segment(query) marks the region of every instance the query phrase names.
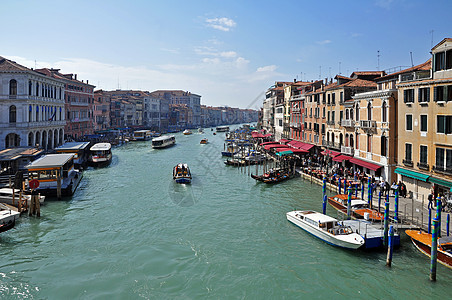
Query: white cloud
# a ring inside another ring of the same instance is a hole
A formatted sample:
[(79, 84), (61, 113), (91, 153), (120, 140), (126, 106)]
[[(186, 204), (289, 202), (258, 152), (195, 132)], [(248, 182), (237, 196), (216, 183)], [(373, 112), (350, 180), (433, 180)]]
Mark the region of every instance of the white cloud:
[(375, 3), (375, 5), (385, 9), (390, 9), (394, 0), (377, 0)]
[(236, 22), (234, 20), (224, 17), (220, 18), (218, 18), (206, 19), (205, 21), (207, 24), (207, 26), (212, 28), (227, 32), (231, 30), (232, 28), (236, 26)]
[(332, 42), (331, 40), (325, 40), (321, 41), (315, 42), (320, 45), (324, 45), (328, 44)]
[(270, 65), (266, 66), (257, 68), (256, 72), (272, 72), (276, 70), (277, 66), (275, 65)]
[(218, 54), (222, 57), (229, 58), (233, 58), (237, 56), (237, 53), (233, 51), (225, 51), (227, 52), (222, 52)]

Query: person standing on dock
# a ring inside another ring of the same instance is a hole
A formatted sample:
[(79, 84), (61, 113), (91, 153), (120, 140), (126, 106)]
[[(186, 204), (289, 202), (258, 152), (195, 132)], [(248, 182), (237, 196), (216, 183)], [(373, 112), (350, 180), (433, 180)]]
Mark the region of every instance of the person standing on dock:
[(428, 196), (428, 201), (429, 201), (428, 205), (428, 209), (433, 209), (433, 196), (432, 191)]

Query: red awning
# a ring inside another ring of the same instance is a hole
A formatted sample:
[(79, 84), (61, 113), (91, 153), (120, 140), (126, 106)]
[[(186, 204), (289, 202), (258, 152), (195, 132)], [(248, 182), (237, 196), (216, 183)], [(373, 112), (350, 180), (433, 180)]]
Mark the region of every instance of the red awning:
[(301, 149), (309, 151), (314, 145), (306, 143), (305, 143), (298, 141), (294, 141), (294, 140), (290, 142), (287, 144), (297, 149)]
[(271, 145), (266, 145), (265, 144), (264, 149), (267, 150), (274, 148), (290, 148), (285, 145), (277, 144), (269, 144)]
[(355, 158), (351, 158), (349, 161), (354, 164), (370, 169), (374, 171), (375, 171), (382, 167), (382, 166), (369, 162), (365, 161)]
[(335, 157), (341, 154), (342, 153), (330, 150), (325, 150), (320, 153), (321, 154), (325, 156), (328, 155), (328, 156)]
[(298, 149), (290, 148), (291, 151), (295, 154), (306, 154), (310, 152), (308, 150)]
[(270, 137), (273, 135), (269, 133), (270, 134), (265, 134), (263, 135), (264, 139), (266, 137)]
[(281, 144), (279, 142), (273, 141), (271, 142), (264, 142), (259, 145), (262, 146), (274, 144)]
[(290, 150), (291, 151), (294, 149), (289, 147), (280, 148), (282, 147), (278, 147), (276, 148), (272, 148), (277, 152), (281, 152)]
[(290, 140), (284, 139), (280, 139), (279, 142), (283, 144), (288, 144), (286, 143), (290, 142)]
[(345, 160), (349, 160), (353, 158), (352, 157), (345, 155), (341, 155), (343, 154), (335, 156), (332, 160), (336, 162), (341, 162)]
[(264, 136), (264, 135), (257, 132), (252, 132), (251, 134), (253, 138), (263, 138)]

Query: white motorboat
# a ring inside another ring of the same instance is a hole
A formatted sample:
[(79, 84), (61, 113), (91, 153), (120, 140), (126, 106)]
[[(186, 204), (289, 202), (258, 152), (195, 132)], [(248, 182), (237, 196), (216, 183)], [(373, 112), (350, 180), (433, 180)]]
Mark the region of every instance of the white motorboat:
[[(17, 205), (19, 200), (20, 193), (20, 189), (14, 189), (14, 191), (13, 190), (13, 188), (0, 188), (0, 203), (5, 203), (11, 205)], [(26, 199), (28, 204), (29, 206), (31, 202), (31, 195), (22, 193), (22, 199)], [(45, 195), (40, 195), (39, 201), (41, 205), (43, 203), (45, 199)], [(13, 201), (13, 192), (14, 192), (14, 204)]]
[(15, 226), (15, 222), (19, 217), (20, 213), (11, 209), (5, 205), (0, 203), (0, 232), (3, 232), (13, 228)]
[(318, 212), (309, 210), (307, 211), (292, 211), (286, 213), (287, 220), (320, 239), (332, 245), (349, 249), (356, 249), (364, 245), (365, 241), (363, 237), (353, 231), (351, 227), (342, 224), (336, 219)]
[(180, 163), (173, 168), (173, 181), (174, 179), (176, 183), (180, 183), (185, 184), (191, 183), (192, 178), (190, 170), (187, 164), (181, 163)]
[(91, 154), (90, 159), (90, 163), (95, 166), (107, 165), (111, 162), (112, 158), (111, 145), (110, 143), (97, 143), (90, 148)]
[(162, 136), (152, 139), (152, 148), (164, 148), (172, 146), (176, 143), (175, 136), (173, 135), (165, 135), (163, 136)]
[(191, 135), (192, 133), (190, 129), (185, 129), (183, 132), (184, 135)]

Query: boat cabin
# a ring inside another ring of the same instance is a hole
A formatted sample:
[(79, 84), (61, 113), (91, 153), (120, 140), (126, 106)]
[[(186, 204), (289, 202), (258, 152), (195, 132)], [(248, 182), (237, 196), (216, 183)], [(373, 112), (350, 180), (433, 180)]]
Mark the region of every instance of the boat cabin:
[(152, 135), (151, 134), (151, 130), (137, 130), (139, 131), (134, 131), (134, 139), (138, 141), (145, 141), (150, 140)]
[(36, 159), (44, 153), (44, 150), (30, 147), (22, 147), (18, 148), (11, 148), (5, 149), (0, 151), (0, 175), (14, 175), (17, 171), (25, 169), (23, 168), (32, 161)]
[(74, 154), (73, 161), (75, 165), (77, 168), (82, 167), (84, 167), (87, 163), (90, 155), (88, 145), (89, 147), (90, 142), (66, 142), (66, 143), (56, 148), (55, 151), (58, 153), (70, 153)]
[(74, 168), (74, 153), (66, 153), (64, 154), (53, 154), (45, 155), (25, 167), (28, 171), (28, 179), (31, 180), (35, 179), (39, 181), (39, 186), (36, 190), (42, 194), (48, 196), (72, 195), (75, 191), (82, 177), (82, 173)]

